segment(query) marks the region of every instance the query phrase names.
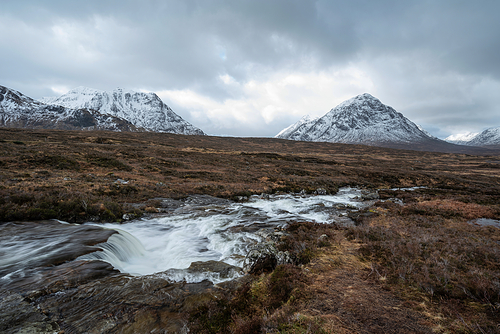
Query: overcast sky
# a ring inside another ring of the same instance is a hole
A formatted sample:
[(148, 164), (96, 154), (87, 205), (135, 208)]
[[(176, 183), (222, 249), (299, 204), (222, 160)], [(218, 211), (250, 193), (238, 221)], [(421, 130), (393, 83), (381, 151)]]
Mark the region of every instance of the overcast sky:
[(305, 115), (321, 116), (344, 100), (366, 92), (372, 94), (436, 136), (443, 138), (451, 134), (480, 131), (500, 124), (500, 1), (425, 0), (367, 1), (231, 0), (168, 1), (100, 0), (73, 1), (63, 0), (2, 0), (0, 6), (0, 84), (19, 91), (35, 99), (47, 96), (58, 96), (79, 85), (108, 91), (117, 88), (155, 92), (180, 116), (210, 134), (245, 136), (273, 136)]

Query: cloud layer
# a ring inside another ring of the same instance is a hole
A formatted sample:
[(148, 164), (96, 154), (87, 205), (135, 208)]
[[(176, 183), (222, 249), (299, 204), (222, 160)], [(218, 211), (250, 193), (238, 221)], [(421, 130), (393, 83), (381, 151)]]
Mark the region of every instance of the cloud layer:
[(500, 86), (500, 22), (496, 16), (500, 9), (499, 1), (301, 1), (297, 0), (197, 1), (95, 1), (75, 2), (55, 1), (8, 1), (0, 13), (0, 83), (36, 98), (58, 95), (79, 85), (108, 91), (117, 87), (155, 92), (181, 116), (208, 133), (244, 136), (272, 136), (304, 115), (321, 116), (343, 100), (358, 94), (368, 92), (441, 138), (452, 133), (481, 130), (491, 126), (500, 126), (500, 109), (496, 101)]

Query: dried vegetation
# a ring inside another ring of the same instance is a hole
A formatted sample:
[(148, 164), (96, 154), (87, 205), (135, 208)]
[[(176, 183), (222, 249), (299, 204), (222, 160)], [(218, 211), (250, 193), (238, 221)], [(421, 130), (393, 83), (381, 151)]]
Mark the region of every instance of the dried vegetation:
[[(91, 220), (120, 221), (126, 212), (131, 217), (155, 213), (154, 198), (164, 197), (179, 198), (192, 194), (205, 194), (238, 200), (253, 194), (303, 191), (310, 194), (321, 188), (327, 193), (335, 193), (339, 187), (350, 185), (380, 190), (381, 201), (369, 209), (350, 215), (356, 224), (349, 227), (303, 223), (291, 224), (279, 247), (292, 253), (294, 263), (277, 267), (274, 271), (251, 276), (237, 288), (226, 287), (220, 298), (211, 300), (190, 314), (193, 332), (206, 333), (432, 333), (500, 333), (500, 233), (497, 227), (475, 225), (469, 222), (477, 218), (500, 219), (500, 157), (408, 151), (352, 145), (296, 142), (265, 138), (225, 138), (143, 133), (75, 132), (60, 131), (0, 129), (0, 221), (45, 219), (54, 218), (75, 222)], [(396, 190), (404, 187), (423, 187), (412, 191)]]

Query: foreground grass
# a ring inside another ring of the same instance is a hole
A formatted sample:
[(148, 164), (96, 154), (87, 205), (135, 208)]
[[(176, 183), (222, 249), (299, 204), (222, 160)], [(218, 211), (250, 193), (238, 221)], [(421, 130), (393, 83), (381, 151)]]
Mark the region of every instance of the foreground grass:
[(414, 307), (434, 318), (434, 325), (444, 331), (457, 332), (497, 333), (500, 329), (500, 231), (497, 227), (473, 225), (470, 220), (477, 218), (500, 218), (499, 205), (489, 206), (450, 200), (429, 200), (420, 198), (403, 206), (387, 203), (380, 203), (372, 209), (376, 214), (361, 220), (359, 226), (351, 228), (347, 231), (347, 237), (354, 242), (360, 243), (359, 257), (370, 264), (370, 276), (403, 298), (412, 302)]

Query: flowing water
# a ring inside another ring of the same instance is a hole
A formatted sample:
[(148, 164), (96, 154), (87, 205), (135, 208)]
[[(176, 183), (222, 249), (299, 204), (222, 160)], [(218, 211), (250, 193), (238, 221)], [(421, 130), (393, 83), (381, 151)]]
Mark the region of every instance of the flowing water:
[[(309, 221), (321, 223), (349, 223), (349, 219), (345, 217), (348, 211), (356, 210), (373, 203), (357, 199), (362, 195), (361, 189), (343, 188), (336, 195), (312, 196), (289, 195), (251, 196), (247, 202), (237, 203), (208, 196), (193, 196), (184, 201), (170, 201), (175, 203), (168, 212), (153, 218), (136, 220), (123, 224), (88, 224), (81, 226), (53, 222), (44, 227), (43, 234), (28, 226), (9, 225), (12, 230), (2, 234), (4, 239), (0, 246), (0, 268), (6, 269), (0, 279), (7, 279), (14, 270), (20, 274), (33, 267), (31, 263), (34, 258), (41, 260), (35, 266), (43, 265), (47, 257), (60, 256), (67, 250), (73, 250), (71, 254), (65, 255), (67, 259), (90, 260), (99, 260), (107, 262), (121, 272), (136, 275), (145, 275), (159, 273), (174, 281), (199, 282), (207, 278), (215, 283), (238, 276), (239, 270), (234, 271), (223, 277), (218, 273), (210, 273), (206, 266), (189, 267), (194, 263), (220, 263), (240, 267), (250, 247), (263, 240), (270, 232), (292, 221)], [(87, 241), (83, 242), (83, 237), (75, 233), (85, 233), (85, 240), (89, 240), (102, 227), (113, 234), (103, 242), (92, 247), (97, 250), (89, 253)], [(81, 255), (74, 251), (81, 249)], [(71, 258), (73, 253), (77, 255)]]
[(254, 196), (244, 203), (207, 203), (183, 205), (167, 215), (150, 219), (142, 219), (123, 224), (98, 224), (106, 228), (114, 229), (120, 232), (102, 245), (103, 251), (83, 256), (79, 259), (98, 259), (111, 263), (117, 270), (135, 275), (144, 275), (167, 271), (165, 275), (172, 280), (183, 280), (194, 282), (207, 278), (213, 281), (218, 279), (201, 272), (194, 275), (192, 271), (172, 270), (168, 269), (188, 269), (193, 262), (219, 261), (236, 266), (241, 267), (246, 254), (251, 246), (265, 238), (266, 233), (292, 221), (309, 221), (321, 223), (345, 222), (346, 210), (355, 210), (370, 204), (357, 199), (361, 194), (360, 190), (351, 188), (343, 188), (336, 195), (312, 196), (276, 195), (263, 198)]

